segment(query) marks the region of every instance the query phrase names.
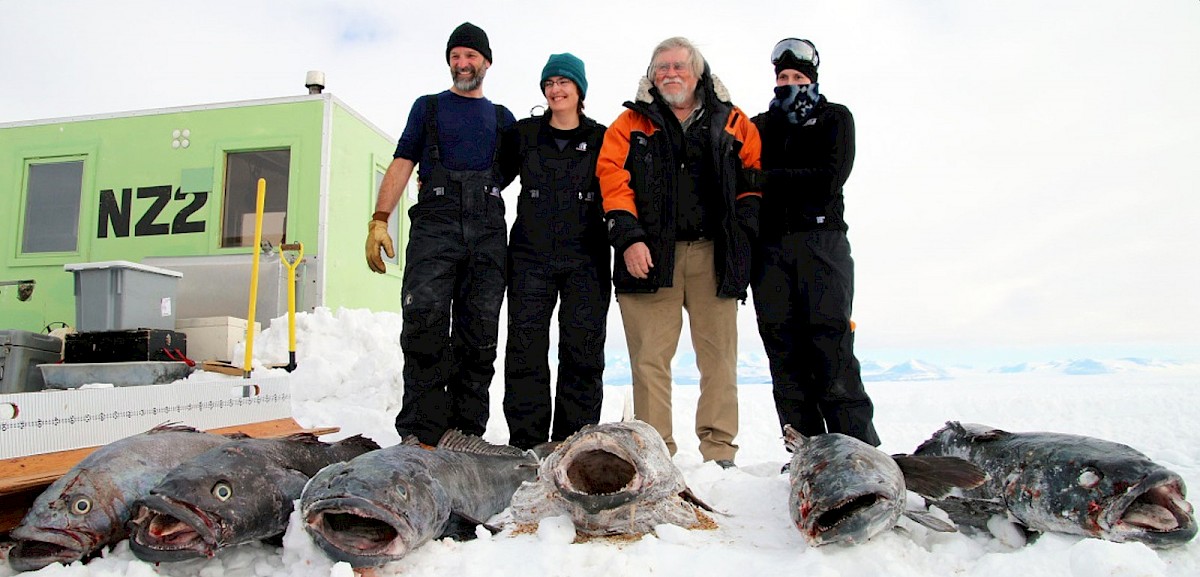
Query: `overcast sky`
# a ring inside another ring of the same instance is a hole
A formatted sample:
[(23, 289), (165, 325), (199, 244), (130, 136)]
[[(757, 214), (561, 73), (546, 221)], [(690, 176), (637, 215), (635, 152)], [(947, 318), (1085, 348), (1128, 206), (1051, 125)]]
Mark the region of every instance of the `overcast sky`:
[[(860, 357), (882, 361), (922, 358), (945, 364), (979, 364), (1072, 357), (1149, 356), (1200, 359), (1200, 167), (1200, 0), (1010, 0), (986, 3), (960, 0), (601, 2), (428, 2), (276, 0), (130, 1), (0, 0), (0, 123), (303, 94), (306, 70), (324, 70), (329, 91), (392, 136), (399, 136), (414, 98), (449, 87), (444, 51), (449, 31), (466, 19), (488, 31), (494, 55), (484, 94), (524, 117), (541, 99), (538, 76), (548, 54), (569, 51), (585, 60), (588, 76), (587, 113), (607, 125), (633, 95), (658, 40), (685, 35), (698, 45), (739, 106), (752, 115), (765, 109), (774, 85), (768, 51), (780, 37), (811, 38), (821, 52), (820, 89), (829, 99), (847, 105), (856, 117), (858, 154), (844, 194), (858, 276), (855, 309)], [(741, 314), (743, 350), (760, 348), (749, 302)]]

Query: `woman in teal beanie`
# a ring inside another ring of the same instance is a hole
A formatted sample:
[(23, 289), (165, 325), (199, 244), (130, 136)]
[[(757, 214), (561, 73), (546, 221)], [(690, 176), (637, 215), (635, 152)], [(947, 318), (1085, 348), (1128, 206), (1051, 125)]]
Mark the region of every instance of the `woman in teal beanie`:
[[(611, 298), (610, 255), (595, 167), (606, 127), (582, 114), (588, 84), (583, 61), (570, 53), (552, 54), (542, 70), (540, 85), (548, 112), (518, 122), (510, 139), (520, 143), (507, 147), (506, 171), (519, 166), (521, 189), (508, 250), (508, 336), (505, 357), (505, 391), (503, 406), (510, 433), (509, 444), (526, 449), (548, 441), (560, 441), (600, 418), (607, 312)], [(552, 406), (548, 357), (551, 318), (558, 305), (559, 342), (557, 379)]]

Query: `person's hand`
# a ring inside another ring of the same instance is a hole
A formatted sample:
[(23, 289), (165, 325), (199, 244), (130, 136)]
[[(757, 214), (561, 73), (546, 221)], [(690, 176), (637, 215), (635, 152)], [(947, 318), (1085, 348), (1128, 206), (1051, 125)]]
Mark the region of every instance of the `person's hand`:
[(628, 247), (624, 252), (624, 259), (627, 271), (634, 277), (640, 279), (644, 279), (648, 278), (650, 269), (654, 266), (652, 260), (648, 246), (643, 242), (636, 242)]
[(366, 257), (369, 268), (373, 271), (381, 274), (386, 272), (386, 266), (381, 257), (381, 249), (387, 254), (388, 258), (395, 258), (395, 253), (393, 241), (387, 230), (389, 224), (385, 221), (372, 219), (368, 226), (368, 234), (366, 242)]

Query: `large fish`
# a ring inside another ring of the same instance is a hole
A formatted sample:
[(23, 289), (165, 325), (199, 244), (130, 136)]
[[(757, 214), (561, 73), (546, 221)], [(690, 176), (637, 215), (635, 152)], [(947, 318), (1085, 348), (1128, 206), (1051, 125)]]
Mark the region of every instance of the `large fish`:
[(921, 510), (906, 508), (907, 490), (933, 497), (944, 496), (956, 487), (975, 487), (984, 481), (984, 474), (978, 467), (958, 458), (937, 457), (891, 456), (856, 438), (837, 433), (805, 437), (790, 426), (784, 426), (785, 443), (794, 456), (788, 466), (790, 488), (788, 513), (808, 544), (815, 546), (833, 543), (851, 544), (865, 542), (881, 532), (895, 527), (902, 514), (934, 530), (945, 532), (955, 531), (954, 527)]
[(972, 513), (1006, 513), (1032, 531), (1057, 532), (1094, 537), (1117, 542), (1136, 541), (1155, 547), (1169, 547), (1184, 544), (1196, 536), (1197, 528), (1191, 504), (1186, 501), (1186, 486), (1179, 475), (1151, 461), (1147, 456), (1129, 446), (1086, 436), (1045, 432), (1013, 433), (981, 425), (950, 422), (917, 448), (916, 455), (955, 455), (974, 462), (989, 475), (986, 484), (964, 494), (966, 501), (949, 501), (943, 507), (957, 522), (978, 526), (987, 524), (971, 518)]
[(668, 449), (657, 431), (645, 422), (631, 420), (586, 426), (557, 446), (541, 463), (536, 482), (524, 484), (512, 499), (513, 519), (518, 523), (534, 523), (546, 517), (567, 515), (572, 519), (577, 532), (586, 535), (647, 534), (658, 524), (672, 524), (689, 529), (701, 525), (696, 507), (711, 511), (710, 507), (695, 497), (686, 485), (682, 474), (672, 461)]
[(36, 570), (56, 562), (67, 564), (81, 559), (104, 546), (124, 539), (132, 505), (137, 499), (145, 495), (172, 469), (195, 456), (231, 440), (224, 436), (202, 432), (184, 425), (164, 424), (146, 432), (115, 441), (93, 452), (53, 483), (36, 499), (21, 523), (9, 535), (17, 543), (9, 554), (9, 564), (18, 571)]
[(362, 455), (348, 462), (327, 467), (312, 479), (301, 498), (301, 513), (306, 529), (317, 545), (336, 561), (344, 561), (357, 568), (377, 566), (399, 559), (429, 540), (446, 537), (469, 539), (474, 537), (476, 526), (508, 507), (514, 490), (536, 474), (537, 460), (534, 455), (513, 447), (491, 445), (482, 439), (450, 430), (433, 450), (423, 448), (412, 438), (403, 443)]
[(321, 469), (333, 463), (345, 461), (380, 447), (360, 435), (332, 444), (323, 443), (312, 433), (300, 433), (280, 439), (240, 439), (209, 450), (169, 472), (160, 483), (136, 504), (130, 523), (130, 548), (138, 558), (151, 562), (174, 561), (211, 556), (223, 548), (281, 535), (286, 529), (289, 516), (306, 483)]

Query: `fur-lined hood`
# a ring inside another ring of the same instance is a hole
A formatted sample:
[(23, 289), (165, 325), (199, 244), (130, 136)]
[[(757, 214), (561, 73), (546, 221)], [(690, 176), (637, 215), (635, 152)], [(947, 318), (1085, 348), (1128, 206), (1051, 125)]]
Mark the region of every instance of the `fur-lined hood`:
[[(713, 94), (718, 101), (727, 104), (732, 104), (729, 92), (720, 80), (710, 72), (706, 62), (704, 74), (701, 77), (696, 88), (706, 94)], [(653, 103), (653, 97), (649, 90), (654, 87), (652, 80), (643, 75), (640, 79), (635, 101), (647, 104)]]

